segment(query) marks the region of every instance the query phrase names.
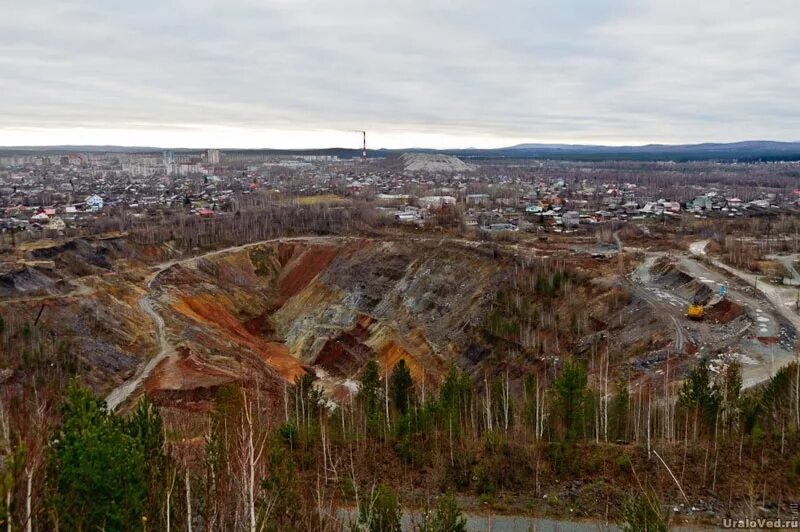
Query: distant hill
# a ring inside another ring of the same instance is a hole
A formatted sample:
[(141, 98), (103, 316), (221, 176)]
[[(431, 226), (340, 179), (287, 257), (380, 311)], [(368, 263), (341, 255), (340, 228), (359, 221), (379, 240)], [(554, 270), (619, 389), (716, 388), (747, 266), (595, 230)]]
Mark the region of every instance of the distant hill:
[(669, 160), (678, 161), (703, 160), (800, 160), (800, 142), (751, 141), (728, 143), (709, 143), (678, 145), (655, 144), (635, 146), (570, 145), (566, 144), (525, 144), (489, 150), (455, 150), (448, 152), (462, 157), (479, 156), (483, 157), (573, 159), (582, 160)]
[[(464, 159), (482, 160), (501, 159), (524, 159), (603, 160), (683, 161), (704, 160), (741, 161), (800, 161), (800, 142), (785, 142), (757, 140), (727, 143), (710, 143), (675, 145), (655, 144), (636, 146), (573, 145), (569, 144), (537, 144), (529, 143), (494, 149), (477, 149), (473, 148), (440, 150), (419, 148), (409, 149), (386, 149), (368, 150), (369, 158), (384, 158), (405, 153), (449, 155)], [(52, 154), (81, 152), (110, 153), (159, 153), (166, 148), (155, 147), (90, 146), (25, 146), (21, 147), (0, 147), (0, 154), (25, 153), (48, 153)], [(361, 156), (360, 149), (342, 148), (320, 149), (220, 149), (224, 153), (266, 153), (278, 155), (335, 155), (341, 158), (356, 158)], [(201, 152), (205, 150), (182, 148), (167, 148), (177, 152)]]
[[(50, 146), (22, 146), (0, 147), (0, 154), (12, 152), (17, 153), (23, 152), (46, 153), (144, 153), (161, 152), (165, 148), (151, 147), (129, 146), (103, 145), (54, 145)], [(187, 150), (183, 148), (169, 148), (175, 151), (200, 151), (198, 150)]]
[(428, 153), (411, 152), (403, 153), (399, 158), (405, 171), (410, 172), (438, 172), (451, 173), (466, 172), (475, 170), (475, 166), (464, 162), (457, 157), (441, 153)]

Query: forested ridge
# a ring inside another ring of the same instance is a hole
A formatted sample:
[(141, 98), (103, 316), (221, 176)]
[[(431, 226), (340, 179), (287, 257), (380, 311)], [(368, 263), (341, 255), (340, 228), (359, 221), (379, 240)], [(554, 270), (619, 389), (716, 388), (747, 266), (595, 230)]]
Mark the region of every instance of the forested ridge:
[(570, 357), (558, 364), (525, 376), (517, 386), (501, 371), (476, 380), (452, 365), (441, 384), (415, 382), (404, 360), (383, 371), (373, 359), (360, 373), (358, 392), (350, 402), (330, 403), (307, 375), (286, 388), (279, 402), (264, 403), (250, 389), (232, 385), (219, 389), (210, 413), (183, 423), (164, 419), (145, 398), (124, 415), (107, 411), (104, 403), (62, 369), (53, 369), (17, 386), (20, 394), (6, 392), (2, 403), (3, 520), (15, 529), (106, 530), (393, 530), (401, 508), (421, 510), (421, 530), (459, 530), (457, 498), (474, 498), (482, 505), (502, 512), (509, 499), (529, 501), (529, 510), (557, 515), (605, 517), (611, 521), (666, 523), (671, 505), (722, 515), (744, 516), (764, 505), (782, 505), (796, 497), (800, 470), (797, 399), (798, 365), (787, 366), (761, 387), (743, 392), (737, 363), (716, 377), (703, 361), (688, 374), (676, 397), (664, 397), (656, 387), (618, 385), (612, 394), (607, 383), (589, 376), (585, 361)]
[[(733, 361), (716, 374), (707, 360), (691, 355), (683, 369), (666, 361), (666, 374), (631, 367), (630, 359), (665, 345), (664, 335), (636, 338), (632, 348), (624, 352), (611, 333), (630, 328), (635, 315), (622, 316), (632, 297), (617, 283), (596, 283), (578, 259), (540, 258), (524, 261), (495, 242), (474, 252), (503, 264), (501, 279), (490, 290), (480, 324), (463, 324), (471, 347), (434, 379), (403, 358), (384, 365), (373, 359), (358, 370), (351, 396), (330, 398), (310, 373), (276, 390), (246, 374), (238, 382), (209, 390), (211, 408), (194, 411), (158, 407), (151, 396), (114, 413), (90, 389), (93, 373), (71, 338), (45, 319), (38, 323), (6, 311), (0, 322), (2, 358), (0, 408), (0, 519), (12, 530), (396, 530), (402, 511), (414, 512), (419, 530), (464, 530), (461, 510), (596, 519), (624, 524), (628, 530), (658, 530), (685, 519), (714, 524), (724, 516), (791, 515), (792, 503), (800, 499), (800, 364), (789, 364), (762, 385), (743, 390), (741, 366)], [(278, 207), (268, 215), (245, 213), (220, 223), (155, 224), (137, 229), (130, 238), (144, 248), (172, 241), (182, 256), (194, 249), (230, 245), (296, 232), (354, 231), (362, 216), (338, 209)], [(103, 321), (103, 315), (82, 316), (83, 321)]]

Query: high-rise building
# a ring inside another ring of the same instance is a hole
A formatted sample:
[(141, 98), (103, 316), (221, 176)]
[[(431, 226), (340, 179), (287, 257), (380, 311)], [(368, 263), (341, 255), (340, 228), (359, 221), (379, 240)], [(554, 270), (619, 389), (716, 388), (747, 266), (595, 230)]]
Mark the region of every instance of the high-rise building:
[(215, 165), (215, 164), (219, 164), (220, 160), (220, 154), (219, 150), (215, 149), (208, 149), (207, 154), (207, 163)]

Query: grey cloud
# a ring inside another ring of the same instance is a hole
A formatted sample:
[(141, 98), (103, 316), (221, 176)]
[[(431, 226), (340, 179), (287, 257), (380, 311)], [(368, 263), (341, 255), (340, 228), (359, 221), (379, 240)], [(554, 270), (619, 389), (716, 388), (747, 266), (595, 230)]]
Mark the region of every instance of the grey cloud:
[(470, 2), (437, 0), (395, 2), (279, 0), (104, 2), (100, 0), (6, 0), (0, 28), (0, 127), (160, 127), (210, 124), (255, 129), (350, 129), (356, 127), (385, 131), (421, 132), (572, 141), (613, 142), (623, 138), (665, 142), (751, 138), (800, 139), (795, 126), (800, 110), (800, 42), (794, 27), (800, 8), (795, 1), (595, 1), (591, 0)]

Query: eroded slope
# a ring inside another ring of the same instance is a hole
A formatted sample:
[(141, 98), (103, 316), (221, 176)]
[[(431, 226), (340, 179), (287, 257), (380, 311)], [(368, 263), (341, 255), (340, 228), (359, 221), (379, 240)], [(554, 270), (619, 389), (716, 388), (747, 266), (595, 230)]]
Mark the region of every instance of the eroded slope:
[(177, 349), (149, 377), (144, 385), (153, 398), (190, 403), (206, 400), (212, 388), (232, 381), (250, 381), (271, 389), (309, 372), (322, 379), (333, 396), (341, 392), (369, 359), (375, 357), (383, 367), (391, 367), (401, 358), (406, 358), (416, 379), (437, 378), (468, 346), (467, 326), (480, 321), (488, 290), (498, 272), (497, 262), (454, 246), (437, 247), (419, 243), (352, 239), (326, 242), (287, 241), (266, 243), (172, 267), (160, 274), (153, 286), (155, 303), (166, 324), (169, 340)]

